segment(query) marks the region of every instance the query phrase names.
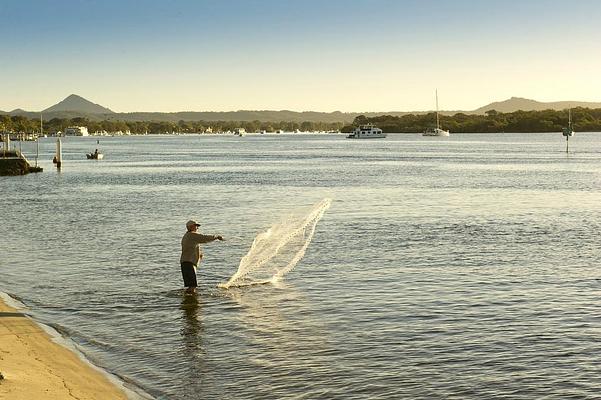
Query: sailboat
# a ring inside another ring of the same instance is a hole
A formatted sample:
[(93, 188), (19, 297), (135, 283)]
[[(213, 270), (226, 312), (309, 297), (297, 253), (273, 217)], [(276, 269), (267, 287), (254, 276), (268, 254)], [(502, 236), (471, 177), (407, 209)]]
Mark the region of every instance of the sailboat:
[(423, 136), (443, 136), (447, 137), (450, 136), (450, 132), (448, 130), (444, 130), (440, 128), (439, 114), (438, 107), (438, 98), (437, 89), (436, 91), (436, 128), (428, 128), (424, 131)]
[(573, 129), (571, 114), (571, 109), (569, 109), (568, 112), (569, 112), (569, 116), (568, 127), (564, 128), (563, 127), (562, 134), (567, 138), (573, 136), (574, 136), (575, 132)]
[(568, 127), (563, 128), (562, 131), (563, 136), (566, 138), (566, 153), (570, 152), (569, 151), (569, 138), (573, 136), (574, 136), (575, 132), (573, 128), (571, 114), (571, 109), (568, 110), (569, 114), (569, 118)]

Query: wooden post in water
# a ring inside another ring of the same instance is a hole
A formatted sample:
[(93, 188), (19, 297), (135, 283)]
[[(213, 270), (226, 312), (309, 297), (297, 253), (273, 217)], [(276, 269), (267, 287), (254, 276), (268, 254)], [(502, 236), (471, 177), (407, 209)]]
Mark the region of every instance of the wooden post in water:
[(56, 161), (56, 165), (60, 170), (62, 163), (62, 145), (60, 137), (57, 138), (56, 147), (56, 155), (55, 157)]

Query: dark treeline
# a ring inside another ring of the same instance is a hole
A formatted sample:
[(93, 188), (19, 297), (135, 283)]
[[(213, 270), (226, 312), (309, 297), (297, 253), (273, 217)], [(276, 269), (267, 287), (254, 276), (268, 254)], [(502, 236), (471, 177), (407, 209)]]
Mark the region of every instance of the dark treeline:
[[(541, 111), (518, 111), (510, 113), (503, 113), (492, 110), (483, 115), (458, 113), (452, 116), (439, 115), (440, 124), (443, 129), (447, 129), (454, 133), (460, 133), (529, 132), (559, 132), (568, 125), (568, 111), (545, 110)], [(354, 126), (366, 124), (373, 124), (388, 133), (395, 132), (418, 133), (422, 132), (427, 128), (436, 127), (436, 113), (430, 113), (422, 115), (411, 114), (402, 116), (395, 116), (383, 115), (369, 118), (364, 116), (359, 116), (354, 119), (353, 126), (349, 125), (343, 128), (342, 132), (351, 132)], [(571, 110), (574, 131), (601, 131), (601, 109), (575, 108)]]
[[(63, 132), (69, 126), (85, 126), (91, 134), (104, 131), (110, 133), (119, 131), (124, 132), (128, 131), (132, 134), (160, 134), (177, 132), (178, 133), (202, 133), (207, 131), (218, 132), (232, 131), (237, 128), (243, 128), (248, 132), (264, 131), (271, 132), (282, 130), (288, 132), (299, 131), (321, 131), (340, 130), (344, 124), (340, 122), (333, 123), (321, 122), (284, 122), (238, 121), (186, 121), (182, 120), (178, 122), (156, 121), (123, 121), (115, 120), (91, 121), (86, 118), (78, 117), (74, 118), (54, 118), (43, 122), (44, 133), (55, 133), (59, 131)], [(21, 116), (0, 115), (0, 131), (20, 133), (35, 133), (40, 132), (40, 120), (32, 119)]]
[[(237, 128), (243, 128), (248, 132), (266, 131), (271, 132), (282, 130), (288, 132), (299, 131), (324, 131), (341, 130), (349, 133), (354, 126), (371, 123), (388, 133), (395, 132), (419, 133), (435, 125), (436, 117), (435, 113), (419, 114), (411, 114), (400, 116), (383, 115), (371, 117), (361, 115), (356, 117), (352, 125), (343, 126), (343, 122), (296, 122), (284, 121), (280, 122), (244, 121), (183, 121), (176, 122), (162, 121), (125, 121), (115, 120), (91, 121), (84, 117), (68, 118), (54, 118), (43, 122), (44, 132), (52, 134), (71, 126), (86, 126), (90, 134), (105, 131), (109, 133), (128, 131), (132, 134), (196, 133), (232, 131)], [(533, 132), (560, 132), (568, 123), (568, 111), (545, 110), (541, 111), (518, 111), (510, 113), (503, 113), (492, 110), (483, 115), (458, 113), (452, 116), (440, 115), (441, 127), (455, 133)], [(575, 131), (601, 131), (601, 109), (575, 108), (571, 112)], [(0, 115), (0, 131), (14, 132), (35, 133), (40, 131), (40, 121), (22, 116)]]

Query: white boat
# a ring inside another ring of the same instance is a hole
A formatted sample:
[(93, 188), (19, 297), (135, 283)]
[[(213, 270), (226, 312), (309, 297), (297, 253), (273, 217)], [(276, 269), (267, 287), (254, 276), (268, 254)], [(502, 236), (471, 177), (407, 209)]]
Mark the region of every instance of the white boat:
[(380, 138), (384, 138), (388, 135), (382, 131), (383, 130), (374, 126), (370, 124), (368, 125), (361, 125), (355, 128), (353, 132), (346, 136), (346, 138), (353, 139), (363, 139)]
[(438, 100), (437, 89), (436, 91), (436, 128), (428, 128), (423, 132), (423, 136), (439, 136), (446, 137), (450, 136), (450, 132), (448, 130), (444, 130), (440, 128), (439, 116), (438, 105)]
[(243, 128), (235, 128), (234, 131), (234, 135), (240, 136), (241, 137), (245, 135), (246, 133), (245, 129)]
[(103, 153), (100, 152), (99, 153), (97, 149), (94, 153), (86, 153), (86, 155), (87, 159), (91, 159), (102, 160), (104, 156)]
[(440, 128), (428, 128), (423, 132), (422, 136), (443, 136), (447, 137), (450, 136), (450, 132), (448, 130), (444, 130)]
[(569, 109), (569, 118), (568, 127), (564, 128), (563, 127), (562, 133), (566, 138), (574, 136), (575, 132), (573, 128), (571, 114), (571, 109)]
[(571, 109), (569, 109), (569, 118), (568, 127), (563, 128), (562, 131), (563, 136), (566, 138), (566, 153), (570, 152), (569, 151), (569, 138), (573, 136), (574, 136), (575, 132), (573, 128), (571, 114)]

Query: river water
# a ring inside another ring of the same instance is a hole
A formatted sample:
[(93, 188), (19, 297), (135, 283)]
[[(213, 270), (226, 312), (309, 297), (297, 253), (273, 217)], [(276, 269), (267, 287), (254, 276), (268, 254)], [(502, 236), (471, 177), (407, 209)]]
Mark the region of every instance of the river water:
[[(601, 249), (601, 133), (578, 133), (570, 142), (570, 153), (566, 155), (564, 138), (558, 134), (455, 134), (448, 138), (429, 138), (411, 134), (393, 134), (381, 140), (345, 140), (343, 135), (161, 136), (100, 138), (65, 138), (63, 145), (63, 167), (60, 172), (51, 164), (55, 138), (41, 139), (40, 160), (44, 173), (0, 178), (2, 201), (0, 289), (20, 299), (39, 320), (50, 324), (77, 343), (92, 361), (160, 399), (322, 399), (461, 398), (558, 399), (596, 397), (601, 391)], [(307, 208), (327, 197), (333, 204), (319, 223), (312, 242), (300, 263), (278, 284), (225, 290), (215, 287), (232, 275), (257, 234), (290, 212)], [(199, 273), (200, 289), (198, 297), (182, 295), (178, 243), (190, 218), (200, 220), (202, 233), (222, 234), (227, 241), (207, 244)], [(106, 154), (103, 161), (85, 160), (85, 153), (98, 148)], [(23, 143), (23, 151), (32, 158), (36, 151), (33, 143)]]

